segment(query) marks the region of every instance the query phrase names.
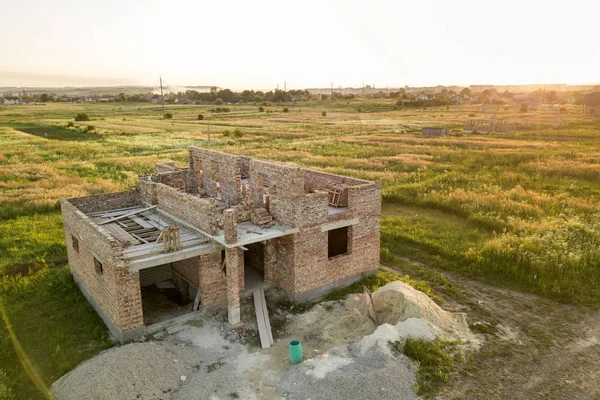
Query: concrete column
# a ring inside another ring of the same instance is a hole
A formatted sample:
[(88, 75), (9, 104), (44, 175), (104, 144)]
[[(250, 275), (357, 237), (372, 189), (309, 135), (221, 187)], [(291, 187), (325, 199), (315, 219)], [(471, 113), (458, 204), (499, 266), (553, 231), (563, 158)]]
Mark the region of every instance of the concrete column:
[(275, 283), (276, 254), (275, 247), (273, 240), (269, 240), (264, 243), (264, 280), (265, 284)]
[[(233, 325), (240, 323), (240, 298), (239, 294), (240, 290), (239, 284), (240, 264), (239, 248), (226, 249), (227, 292), (228, 306), (228, 321)], [(235, 209), (228, 209), (224, 211), (224, 235), (226, 244), (233, 244), (237, 242), (237, 226)]]
[(240, 298), (239, 275), (240, 271), (239, 264), (239, 250), (235, 248), (233, 249), (226, 249), (226, 260), (227, 282), (228, 317), (228, 321), (233, 325), (240, 323)]
[(228, 244), (234, 244), (238, 241), (237, 228), (237, 220), (236, 211), (233, 207), (224, 211), (224, 232), (225, 242)]

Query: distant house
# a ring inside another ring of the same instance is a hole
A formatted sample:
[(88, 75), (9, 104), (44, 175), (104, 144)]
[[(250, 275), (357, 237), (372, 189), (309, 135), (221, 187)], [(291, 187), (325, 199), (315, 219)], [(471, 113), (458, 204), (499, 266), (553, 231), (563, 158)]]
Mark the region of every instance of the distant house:
[(93, 98), (91, 97), (85, 97), (84, 100), (86, 103), (91, 103), (95, 102)]
[(584, 108), (584, 113), (589, 115), (593, 115), (599, 117), (600, 117), (600, 92), (595, 92), (586, 95), (583, 100)]
[(417, 97), (417, 100), (428, 101), (430, 101), (434, 99), (435, 98), (435, 94), (422, 94)]
[(114, 102), (115, 100), (115, 98), (113, 97), (103, 97), (99, 99), (99, 102)]
[(461, 96), (457, 95), (455, 96), (453, 96), (451, 100), (451, 103), (456, 105), (464, 103), (463, 102), (463, 98)]
[(152, 96), (151, 100), (150, 100), (152, 104), (160, 104), (162, 101), (162, 97), (159, 95), (155, 95), (153, 96)]
[(92, 96), (91, 98), (93, 102), (97, 102), (100, 101), (101, 97), (99, 96)]
[(34, 100), (32, 99), (23, 99), (21, 102), (22, 105), (34, 105), (36, 104)]
[(513, 96), (513, 103), (520, 104), (527, 103), (529, 100), (527, 95), (523, 94), (517, 94)]
[(20, 104), (20, 100), (19, 97), (8, 96), (4, 98), (4, 104), (7, 105), (11, 105)]
[(178, 98), (174, 101), (178, 104), (194, 104), (194, 101), (190, 99), (184, 98)]
[(72, 103), (81, 104), (83, 104), (85, 102), (85, 98), (83, 97), (73, 97), (71, 100)]
[(292, 102), (296, 102), (304, 100), (304, 95), (292, 95), (292, 99), (291, 97)]
[(435, 137), (442, 136), (448, 136), (449, 132), (448, 128), (427, 127), (422, 129), (422, 132), (423, 136)]

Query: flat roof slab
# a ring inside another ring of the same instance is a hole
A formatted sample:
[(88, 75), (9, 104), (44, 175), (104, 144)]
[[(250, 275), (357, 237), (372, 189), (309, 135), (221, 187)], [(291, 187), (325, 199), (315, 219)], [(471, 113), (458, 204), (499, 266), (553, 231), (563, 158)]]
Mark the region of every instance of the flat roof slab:
[(238, 233), (238, 241), (233, 244), (225, 244), (224, 233), (214, 236), (214, 240), (226, 248), (233, 248), (272, 239), (300, 232), (297, 228), (292, 228), (282, 224), (276, 224), (269, 227), (261, 227), (249, 221), (238, 223), (237, 227)]

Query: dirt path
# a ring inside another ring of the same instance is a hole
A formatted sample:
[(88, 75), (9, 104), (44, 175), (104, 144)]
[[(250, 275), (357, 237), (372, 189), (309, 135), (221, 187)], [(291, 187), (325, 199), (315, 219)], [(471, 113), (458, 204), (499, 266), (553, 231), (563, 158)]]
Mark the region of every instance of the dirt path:
[(449, 384), (440, 395), (439, 399), (600, 399), (600, 311), (565, 305), (547, 299), (452, 276), (448, 276), (454, 283), (463, 287), (472, 300), (471, 304), (451, 304), (457, 309), (466, 312), (471, 323), (477, 321), (488, 322), (497, 328), (485, 335), (486, 343), (482, 349), (467, 359), (450, 379)]

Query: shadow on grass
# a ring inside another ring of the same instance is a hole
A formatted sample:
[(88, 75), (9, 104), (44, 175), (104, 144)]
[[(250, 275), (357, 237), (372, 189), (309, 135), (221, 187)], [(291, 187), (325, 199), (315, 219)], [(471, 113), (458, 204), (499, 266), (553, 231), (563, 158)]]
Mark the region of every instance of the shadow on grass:
[(54, 126), (19, 125), (12, 125), (13, 128), (22, 132), (43, 138), (48, 139), (64, 141), (97, 141), (100, 139), (97, 135), (90, 133), (85, 133), (80, 131), (67, 129)]

